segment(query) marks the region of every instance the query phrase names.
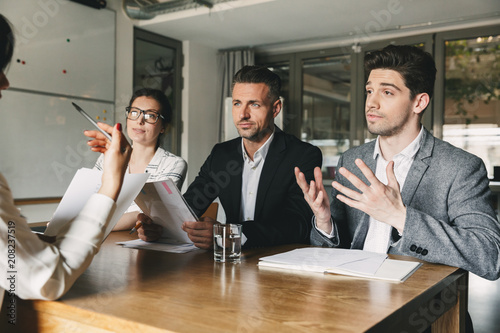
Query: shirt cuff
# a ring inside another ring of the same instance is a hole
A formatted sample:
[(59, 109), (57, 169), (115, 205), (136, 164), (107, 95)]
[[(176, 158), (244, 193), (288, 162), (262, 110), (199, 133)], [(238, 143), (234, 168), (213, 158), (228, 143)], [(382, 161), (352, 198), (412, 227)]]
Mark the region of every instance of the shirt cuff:
[(332, 227), (332, 229), (331, 233), (327, 233), (321, 229), (317, 227), (316, 221), (316, 217), (314, 215), (313, 217), (313, 224), (316, 229), (317, 230), (324, 236), (330, 239), (333, 239), (335, 235), (334, 232), (335, 232), (335, 228), (334, 227), (332, 218), (330, 218), (330, 222)]

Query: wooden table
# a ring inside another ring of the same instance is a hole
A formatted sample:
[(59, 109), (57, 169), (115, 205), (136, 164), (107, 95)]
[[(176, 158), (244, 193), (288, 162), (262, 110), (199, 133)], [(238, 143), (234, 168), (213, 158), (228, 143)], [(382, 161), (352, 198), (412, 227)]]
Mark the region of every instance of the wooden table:
[[(260, 268), (256, 265), (260, 257), (292, 249), (294, 245), (245, 251), (240, 265), (215, 263), (211, 252), (199, 250), (185, 254), (177, 254), (122, 248), (113, 242), (130, 238), (127, 232), (114, 232), (105, 242), (89, 268), (64, 297), (57, 301), (18, 301), (16, 307), (18, 332), (254, 332), (411, 332), (423, 329), (432, 323), (434, 332), (463, 332), (465, 312), (467, 307), (468, 273), (457, 268), (425, 263), (405, 283), (398, 283), (333, 275)], [(11, 332), (2, 327), (6, 323), (5, 309), (2, 308), (0, 332)], [(395, 259), (416, 260), (411, 258), (394, 256)]]

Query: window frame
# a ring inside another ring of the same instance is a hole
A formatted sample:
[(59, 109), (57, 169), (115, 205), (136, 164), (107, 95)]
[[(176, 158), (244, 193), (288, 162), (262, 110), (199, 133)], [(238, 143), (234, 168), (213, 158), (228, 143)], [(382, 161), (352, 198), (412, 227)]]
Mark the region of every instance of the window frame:
[(436, 110), (441, 110), (441, 112), (435, 112), (433, 117), (434, 127), (434, 136), (443, 139), (444, 114), (445, 104), (445, 67), (446, 51), (445, 42), (449, 40), (469, 39), (486, 35), (500, 35), (500, 25), (493, 26), (488, 26), (476, 28), (463, 29), (459, 30), (436, 33), (435, 38), (435, 51), (434, 58), (438, 69), (436, 79), (434, 105)]
[[(140, 41), (156, 44), (163, 47), (170, 48), (175, 50), (175, 65), (176, 69), (174, 73), (174, 84), (175, 90), (173, 93), (174, 102), (172, 106), (172, 120), (168, 130), (176, 132), (172, 136), (172, 142), (170, 152), (179, 156), (181, 152), (181, 136), (183, 131), (182, 114), (182, 94), (183, 84), (182, 71), (183, 63), (182, 42), (177, 40), (134, 27), (133, 42), (134, 51), (133, 54), (133, 72), (135, 78), (137, 60), (136, 59), (136, 54), (137, 42)], [(135, 82), (133, 82), (134, 91), (142, 86)]]

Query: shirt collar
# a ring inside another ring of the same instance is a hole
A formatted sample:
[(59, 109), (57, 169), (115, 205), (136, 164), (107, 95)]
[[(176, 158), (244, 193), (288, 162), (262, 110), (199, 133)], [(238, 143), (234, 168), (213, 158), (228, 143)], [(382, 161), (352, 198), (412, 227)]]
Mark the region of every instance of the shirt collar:
[[(408, 158), (412, 158), (415, 156), (419, 149), (421, 145), (423, 136), (423, 127), (422, 125), (419, 133), (415, 139), (406, 147), (399, 153), (394, 156), (394, 157), (401, 156)], [(379, 137), (380, 139), (379, 135), (376, 140), (374, 152), (373, 157), (375, 160), (380, 155), (381, 157), (381, 152), (379, 142)]]
[(252, 161), (247, 154), (244, 146), (243, 139), (241, 140), (241, 144), (244, 160), (247, 163), (253, 163), (255, 167), (256, 166), (263, 160), (265, 160), (266, 157), (269, 150), (270, 145), (273, 140), (275, 131), (273, 127), (273, 132), (263, 145), (255, 152), (253, 162)]

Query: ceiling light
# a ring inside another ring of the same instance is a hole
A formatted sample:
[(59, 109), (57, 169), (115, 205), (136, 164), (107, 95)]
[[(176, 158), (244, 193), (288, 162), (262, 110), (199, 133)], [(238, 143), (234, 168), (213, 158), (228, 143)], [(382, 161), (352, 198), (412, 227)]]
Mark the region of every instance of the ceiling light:
[(133, 19), (151, 19), (160, 14), (176, 12), (202, 7), (212, 8), (214, 5), (235, 0), (165, 0), (161, 1), (157, 0), (123, 0), (123, 7), (128, 16)]

